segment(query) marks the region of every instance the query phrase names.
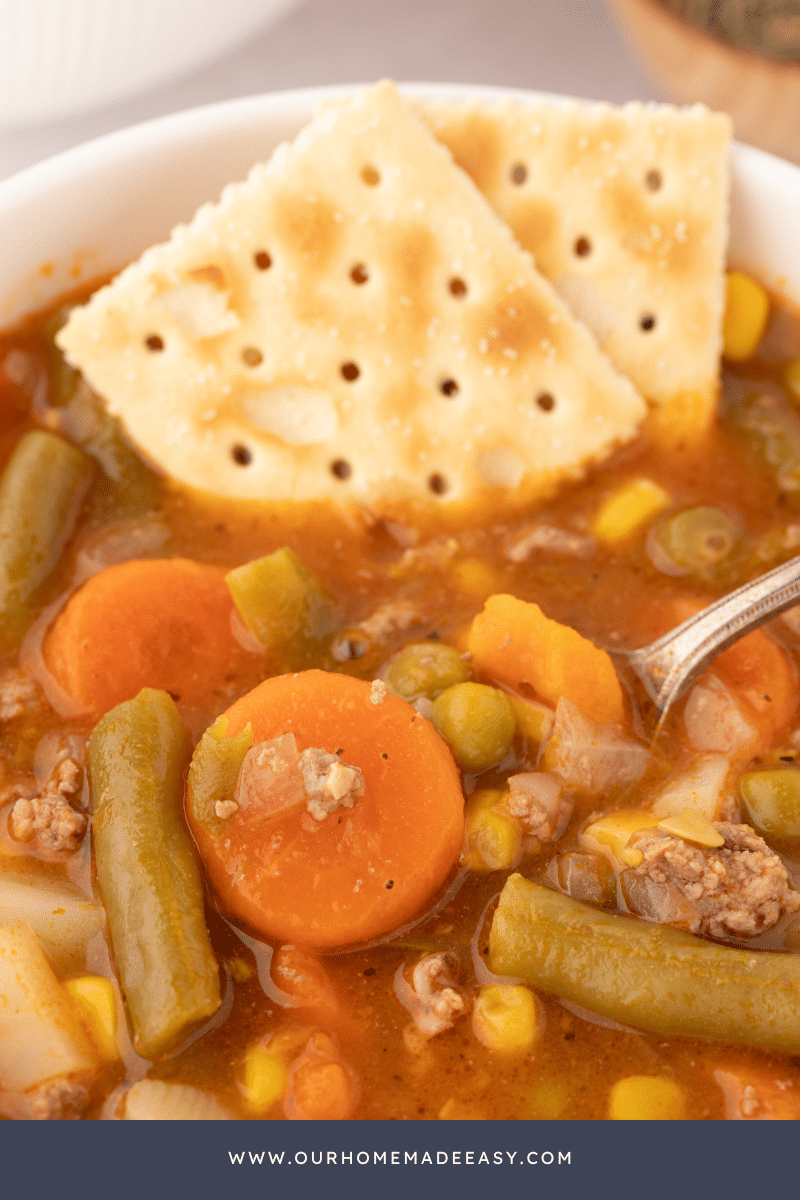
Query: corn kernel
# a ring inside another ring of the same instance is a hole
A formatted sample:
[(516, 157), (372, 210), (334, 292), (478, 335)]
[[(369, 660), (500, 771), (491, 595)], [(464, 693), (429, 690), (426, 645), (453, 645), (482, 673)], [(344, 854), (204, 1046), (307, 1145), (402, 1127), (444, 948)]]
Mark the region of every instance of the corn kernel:
[(282, 1057), (259, 1044), (254, 1044), (248, 1048), (245, 1059), (242, 1089), (247, 1107), (254, 1113), (264, 1113), (274, 1104), (283, 1098), (287, 1080), (287, 1071)]
[(668, 816), (659, 822), (657, 827), (664, 832), (685, 840), (710, 848), (717, 848), (725, 844), (725, 840), (710, 821), (700, 813), (690, 808), (684, 808), (680, 814)]
[(800, 404), (800, 359), (795, 359), (786, 366), (784, 373), (784, 379), (794, 402)]
[(459, 561), (454, 565), (452, 575), (453, 583), (459, 590), (479, 599), (485, 599), (499, 589), (499, 582), (496, 570), (478, 558), (466, 558)]
[(468, 851), (468, 864), (472, 870), (481, 871), (504, 869), (516, 865), (521, 853), (521, 830), (518, 822), (509, 814), (498, 811), (492, 806), (501, 803), (505, 793), (494, 789), (484, 789), (472, 795), (466, 807), (465, 819)]
[(769, 314), (769, 298), (764, 288), (750, 277), (738, 271), (730, 271), (727, 275), (725, 312), (723, 322), (723, 355), (731, 361), (744, 361), (753, 355), (763, 335)]
[(489, 1050), (505, 1053), (518, 1053), (529, 1049), (536, 1038), (539, 1026), (539, 1014), (536, 1000), (532, 992), (523, 985), (490, 985), (481, 988), (474, 1005), (472, 1024), (475, 1035)]
[(607, 544), (614, 544), (625, 539), (671, 504), (671, 499), (668, 493), (654, 481), (646, 478), (638, 478), (630, 481), (610, 496), (600, 508), (594, 519), (592, 527), (596, 536)]
[(579, 840), (585, 848), (604, 852), (618, 863), (623, 861), (623, 853), (632, 835), (641, 829), (652, 828), (656, 825), (657, 819), (653, 813), (640, 810), (628, 810), (609, 814), (593, 822), (583, 830)]
[(610, 1097), (608, 1119), (613, 1120), (680, 1120), (685, 1118), (685, 1094), (680, 1085), (670, 1078), (657, 1076), (632, 1076), (620, 1080), (613, 1086)]
[(554, 723), (554, 712), (545, 705), (513, 696), (509, 696), (516, 719), (519, 732), (529, 741), (538, 744), (545, 740), (552, 731)]
[(116, 1041), (118, 1021), (117, 1001), (113, 984), (108, 979), (98, 976), (85, 976), (68, 980), (64, 983), (65, 988), (77, 1004), (82, 1022), (95, 1046), (106, 1061), (114, 1061), (121, 1056)]

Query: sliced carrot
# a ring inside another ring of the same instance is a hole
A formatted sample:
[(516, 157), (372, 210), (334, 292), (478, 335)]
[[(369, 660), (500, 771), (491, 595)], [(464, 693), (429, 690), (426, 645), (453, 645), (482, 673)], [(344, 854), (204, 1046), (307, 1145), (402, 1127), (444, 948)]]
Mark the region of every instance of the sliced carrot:
[(797, 707), (797, 685), (791, 661), (786, 651), (761, 629), (757, 629), (739, 640), (717, 657), (712, 668), (732, 689), (744, 698), (756, 713), (765, 732), (771, 737), (777, 736), (793, 717)]
[(177, 558), (156, 560), (135, 560), (107, 567), (83, 584), (60, 612), (42, 644), (45, 664), (63, 690), (89, 711), (98, 715), (137, 695), (143, 687), (163, 689), (188, 706), (221, 689), (225, 679), (243, 669), (254, 658), (235, 639), (231, 630), (232, 601), (221, 568)]
[(498, 594), (489, 598), (482, 612), (473, 620), (468, 643), (475, 668), (523, 695), (533, 694), (554, 707), (562, 696), (572, 701), (584, 715), (606, 725), (623, 721), (625, 712), (622, 689), (609, 655), (573, 629), (546, 617), (537, 604), (520, 600), (510, 595)]
[(240, 807), (217, 829), (196, 819), (190, 785), (187, 805), (190, 824), (214, 887), (230, 910), (261, 932), (286, 942), (328, 948), (368, 941), (399, 928), (421, 912), (446, 879), (458, 858), (463, 838), (463, 799), (459, 775), (449, 750), (432, 725), (412, 707), (389, 693), (372, 691), (369, 683), (340, 674), (314, 670), (267, 679), (227, 710), (227, 732), (233, 737), (251, 723), (254, 746), (291, 732), (299, 752), (312, 747), (340, 755), (341, 761), (362, 771), (365, 791), (350, 808), (344, 807), (317, 821), (303, 805), (267, 818), (259, 808)]

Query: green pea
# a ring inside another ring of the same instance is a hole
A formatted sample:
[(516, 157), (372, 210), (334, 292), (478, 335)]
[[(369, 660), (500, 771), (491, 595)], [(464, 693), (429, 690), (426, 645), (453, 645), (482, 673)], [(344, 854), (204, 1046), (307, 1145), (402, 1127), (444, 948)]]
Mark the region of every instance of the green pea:
[(386, 675), (386, 681), (392, 691), (403, 699), (410, 700), (423, 696), (431, 698), (443, 690), (467, 679), (468, 672), (466, 664), (456, 648), (432, 640), (405, 646), (393, 660)]
[(463, 770), (476, 774), (487, 770), (501, 761), (511, 747), (515, 735), (516, 723), (512, 706), (506, 694), (488, 685), (471, 682), (460, 682), (446, 689), (434, 700), (431, 720), (450, 747), (456, 760)]
[(667, 562), (663, 567), (668, 573), (693, 575), (703, 580), (713, 580), (720, 569), (726, 564), (740, 544), (741, 532), (738, 523), (722, 510), (711, 506), (699, 505), (664, 516), (654, 526), (652, 535), (656, 544), (654, 558), (657, 566), (661, 566), (659, 550), (666, 556)]
[(760, 833), (767, 838), (795, 839), (800, 838), (800, 771), (788, 767), (775, 769), (745, 772), (739, 779), (739, 791), (748, 821)]

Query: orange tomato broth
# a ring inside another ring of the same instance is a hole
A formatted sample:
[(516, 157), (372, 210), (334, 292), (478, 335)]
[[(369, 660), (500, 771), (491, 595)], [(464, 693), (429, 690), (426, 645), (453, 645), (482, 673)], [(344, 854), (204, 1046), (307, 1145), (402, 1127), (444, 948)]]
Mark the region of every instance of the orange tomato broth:
[[(672, 626), (680, 606), (699, 606), (792, 554), (785, 542), (767, 558), (762, 549), (793, 524), (792, 508), (749, 444), (743, 445), (723, 420), (699, 446), (679, 448), (668, 455), (641, 437), (536, 511), (507, 521), (489, 516), (485, 527), (386, 526), (365, 516), (345, 519), (329, 512), (257, 509), (191, 495), (155, 479), (156, 518), (166, 532), (152, 557), (188, 559), (206, 568), (227, 569), (287, 545), (292, 547), (334, 600), (340, 630), (317, 666), (363, 688), (405, 643), (432, 638), (466, 649), (468, 628), (490, 595), (505, 594), (538, 604), (547, 617), (571, 627), (599, 645), (642, 645)], [(100, 1117), (112, 1089), (146, 1069), (149, 1077), (192, 1083), (213, 1093), (239, 1117), (250, 1117), (240, 1087), (247, 1048), (258, 1042), (284, 1046), (290, 1062), (319, 1061), (330, 1078), (344, 1069), (359, 1081), (356, 1108), (339, 1114), (362, 1119), (511, 1118), (603, 1119), (613, 1082), (630, 1075), (667, 1074), (683, 1086), (691, 1119), (716, 1119), (725, 1114), (725, 1098), (713, 1075), (716, 1069), (800, 1086), (800, 1069), (791, 1058), (744, 1047), (616, 1029), (542, 994), (543, 1031), (531, 1052), (513, 1059), (496, 1054), (476, 1040), (469, 1017), (423, 1043), (408, 1036), (410, 1017), (397, 998), (394, 977), (425, 953), (442, 949), (457, 956), (467, 991), (482, 982), (491, 910), (507, 871), (464, 872), (431, 915), (396, 910), (399, 925), (417, 916), (415, 927), (367, 948), (327, 954), (289, 947), (291, 918), (278, 937), (253, 937), (253, 913), (219, 888), (212, 856), (208, 858), (208, 925), (231, 1001), (225, 1020), (213, 1018), (201, 1035), (169, 1058), (143, 1066), (129, 1055), (108, 1073), (86, 1116)], [(509, 558), (505, 550), (539, 522), (586, 535), (600, 503), (635, 474), (660, 483), (676, 506), (710, 503), (736, 515), (746, 533), (747, 551), (730, 574), (711, 582), (664, 574), (654, 566), (646, 550), (647, 527), (612, 549), (599, 549), (583, 560), (544, 550), (522, 563)], [(230, 709), (232, 731), (253, 718), (252, 689), (287, 688), (299, 741), (349, 752), (286, 677), (266, 679), (263, 659), (237, 642), (229, 661), (203, 697), (187, 699), (176, 687), (179, 709), (194, 742), (217, 715)], [(111, 530), (129, 536), (154, 524), (154, 514), (117, 513), (98, 489), (90, 492), (59, 569), (41, 593), (40, 608), (69, 596), (81, 556), (98, 550)], [(780, 389), (784, 362), (800, 351), (800, 325), (794, 314), (776, 310), (759, 356), (726, 374), (727, 395), (744, 386)], [(27, 770), (42, 736), (57, 729), (88, 735), (95, 715), (60, 716), (47, 709), (40, 716), (4, 726), (0, 738), (4, 761)], [(793, 730), (797, 646), (784, 629), (785, 651), (770, 640), (766, 656), (779, 667), (781, 717), (763, 718), (757, 764)], [(21, 352), (56, 387), (44, 313), (0, 340), (0, 365), (9, 349)], [(3, 379), (0, 452), (7, 457), (21, 433), (35, 425), (25, 385)], [(502, 786), (508, 775), (529, 768), (536, 750), (519, 734), (505, 760), (481, 776), (462, 778), (463, 791)], [(522, 860), (523, 874), (553, 886), (548, 866), (556, 852), (573, 848), (588, 811), (580, 807), (559, 840)], [(727, 658), (722, 672), (729, 686), (757, 701), (759, 658), (740, 649)], [(672, 775), (691, 760), (679, 709), (670, 720), (659, 770)], [(413, 606), (413, 624), (365, 637), (359, 624), (383, 606), (401, 601)], [(47, 872), (93, 885), (88, 843), (71, 861), (46, 863)], [(423, 805), (401, 815), (411, 837), (425, 843), (430, 834)], [(377, 788), (382, 767), (371, 741), (363, 773)], [(286, 732), (284, 716), (256, 726), (256, 740)], [(97, 949), (94, 969), (113, 977), (111, 956)], [(330, 822), (317, 837), (333, 848), (339, 826)], [(3, 849), (12, 854), (32, 853), (3, 835)], [(437, 749), (443, 781), (456, 769)], [(279, 1103), (263, 1115), (280, 1120), (285, 1112)], [(4, 665), (17, 664), (17, 649), (5, 656)], [(236, 854), (235, 834), (225, 854)], [(343, 818), (356, 826), (355, 809)]]

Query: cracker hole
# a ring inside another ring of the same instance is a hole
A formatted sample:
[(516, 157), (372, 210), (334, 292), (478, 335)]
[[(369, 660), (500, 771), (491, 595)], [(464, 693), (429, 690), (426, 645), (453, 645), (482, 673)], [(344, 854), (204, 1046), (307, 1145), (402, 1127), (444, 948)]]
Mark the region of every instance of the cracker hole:
[(437, 472), (428, 477), (428, 486), (431, 492), (437, 495), (442, 495), (446, 493), (449, 486), (445, 477)]
[(250, 465), (253, 460), (252, 452), (245, 445), (237, 443), (231, 447), (231, 457), (236, 464), (243, 467)]
[(543, 392), (536, 396), (536, 403), (542, 411), (549, 412), (554, 410), (556, 403), (555, 397), (550, 392)]
[(262, 270), (268, 270), (272, 265), (272, 259), (269, 253), (264, 250), (258, 250), (253, 256), (253, 261), (257, 269)]
[(153, 352), (161, 352), (164, 348), (164, 341), (158, 334), (149, 335), (145, 340), (145, 344), (148, 349)]
[(347, 381), (350, 382), (357, 380), (361, 374), (360, 369), (356, 363), (351, 361), (343, 363), (340, 369), (341, 376)]
[(458, 277), (452, 277), (449, 282), (449, 288), (450, 292), (454, 297), (463, 298), (467, 293), (467, 286), (464, 280)]
[(371, 164), (366, 164), (361, 171), (361, 179), (366, 185), (372, 187), (377, 186), (381, 178), (380, 174), (376, 168)]
[(341, 459), (336, 459), (331, 464), (330, 469), (335, 478), (344, 481), (350, 478), (352, 474), (352, 466), (347, 460)]
[(651, 313), (644, 313), (639, 320), (639, 327), (644, 332), (650, 332), (655, 329), (657, 323), (655, 315)]
[(590, 240), (584, 236), (580, 236), (576, 241), (574, 245), (574, 252), (577, 257), (587, 257), (592, 252), (592, 244)]
[(648, 190), (652, 192), (656, 192), (660, 190), (663, 184), (663, 178), (661, 172), (657, 169), (649, 169), (645, 176), (645, 185)]
[(242, 361), (249, 367), (258, 367), (263, 361), (263, 354), (257, 347), (251, 346), (246, 346), (241, 352)]
[(526, 165), (521, 162), (517, 162), (511, 166), (510, 175), (512, 183), (518, 186), (524, 184), (527, 179), (528, 173)]
[(365, 264), (359, 263), (353, 267), (350, 273), (350, 277), (355, 284), (361, 285), (367, 282), (369, 278), (369, 273)]
[(451, 378), (447, 378), (440, 383), (440, 390), (442, 394), (448, 397), (454, 397), (459, 393), (460, 388), (456, 380)]

